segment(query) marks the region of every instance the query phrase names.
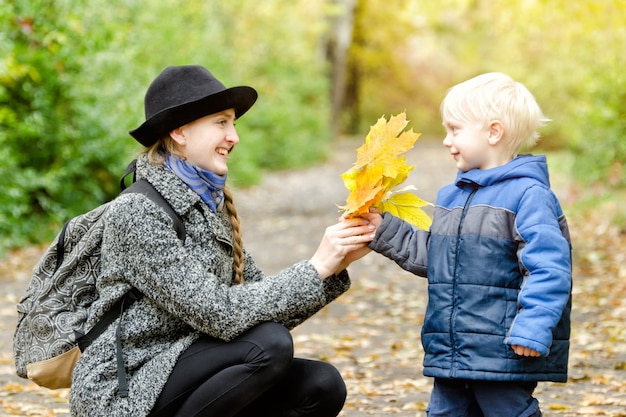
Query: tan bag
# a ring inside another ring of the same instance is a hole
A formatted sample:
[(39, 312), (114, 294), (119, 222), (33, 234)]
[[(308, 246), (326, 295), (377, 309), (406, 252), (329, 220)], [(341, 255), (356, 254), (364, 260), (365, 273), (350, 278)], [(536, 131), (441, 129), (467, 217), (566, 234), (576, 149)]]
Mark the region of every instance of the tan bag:
[(40, 386), (51, 389), (68, 388), (71, 386), (73, 370), (81, 354), (79, 346), (75, 346), (74, 348), (60, 355), (43, 361), (31, 363), (26, 365), (28, 378)]

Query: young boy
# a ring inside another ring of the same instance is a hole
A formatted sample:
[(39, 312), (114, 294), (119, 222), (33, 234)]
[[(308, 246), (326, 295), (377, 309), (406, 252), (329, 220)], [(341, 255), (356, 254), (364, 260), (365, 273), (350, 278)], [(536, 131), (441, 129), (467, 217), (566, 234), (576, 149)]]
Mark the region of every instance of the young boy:
[(571, 300), (571, 248), (567, 224), (558, 200), (550, 189), (545, 156), (517, 155), (521, 147), (533, 145), (538, 137), (537, 129), (546, 121), (533, 96), (524, 86), (501, 73), (489, 73), (475, 77), (450, 89), (440, 108), (446, 133), (443, 143), (452, 156), (459, 171), (455, 182), (439, 190), (431, 231), (413, 230), (409, 224), (389, 214), (370, 213), (368, 218), (378, 228), (370, 248), (392, 259), (404, 269), (427, 278), (429, 299), (422, 334), (422, 343), (425, 350), (424, 374), (435, 379), (428, 409), (428, 417), (448, 416), (520, 417), (541, 416), (538, 401), (532, 396), (538, 381), (566, 382), (567, 378)]

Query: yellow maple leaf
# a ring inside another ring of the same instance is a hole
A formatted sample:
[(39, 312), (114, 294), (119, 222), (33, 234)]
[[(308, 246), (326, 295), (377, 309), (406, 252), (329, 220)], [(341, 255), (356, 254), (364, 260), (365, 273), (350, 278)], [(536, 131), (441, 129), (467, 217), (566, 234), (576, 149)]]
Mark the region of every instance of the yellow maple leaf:
[(391, 116), (388, 122), (384, 117), (379, 118), (376, 124), (371, 127), (364, 144), (357, 151), (357, 160), (355, 164), (355, 168), (360, 168), (372, 163), (389, 164), (388, 168), (393, 169), (394, 161), (397, 156), (411, 149), (419, 136), (412, 131), (406, 132), (402, 132), (408, 123), (404, 112), (395, 116)]
[(371, 207), (375, 207), (383, 211), (387, 211), (405, 220), (419, 228), (426, 229), (430, 227), (431, 220), (427, 213), (421, 208), (429, 203), (407, 191), (415, 187), (408, 187), (400, 191), (393, 188), (402, 184), (415, 167), (407, 164), (406, 159), (402, 154), (411, 149), (421, 134), (404, 130), (408, 123), (404, 112), (395, 116), (391, 116), (388, 122), (383, 116), (371, 128), (365, 139), (365, 143), (357, 149), (357, 159), (353, 167), (342, 174), (343, 183), (350, 192), (346, 200), (346, 204), (340, 207), (347, 216), (357, 217), (368, 212)]
[(421, 207), (429, 205), (429, 203), (415, 195), (408, 192), (401, 192), (393, 193), (389, 199), (383, 200), (378, 208), (383, 212), (388, 212), (407, 221), (408, 222), (417, 227), (424, 230), (429, 230), (431, 223), (431, 219), (425, 211)]

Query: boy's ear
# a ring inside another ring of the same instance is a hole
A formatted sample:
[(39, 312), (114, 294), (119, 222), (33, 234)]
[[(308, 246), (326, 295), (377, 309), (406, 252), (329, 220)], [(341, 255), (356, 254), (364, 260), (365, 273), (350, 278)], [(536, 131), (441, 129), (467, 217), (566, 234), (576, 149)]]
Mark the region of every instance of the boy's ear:
[(488, 140), (490, 145), (494, 145), (498, 143), (502, 138), (504, 134), (504, 127), (501, 121), (495, 120), (489, 123), (489, 135)]

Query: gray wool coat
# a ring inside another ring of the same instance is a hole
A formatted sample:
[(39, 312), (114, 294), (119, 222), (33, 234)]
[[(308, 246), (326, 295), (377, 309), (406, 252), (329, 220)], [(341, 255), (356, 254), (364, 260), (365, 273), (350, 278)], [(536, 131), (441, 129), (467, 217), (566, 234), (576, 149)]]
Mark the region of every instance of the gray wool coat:
[[(135, 303), (84, 351), (75, 368), (70, 396), (70, 411), (73, 416), (122, 416), (143, 417), (150, 412), (179, 356), (202, 334), (228, 341), (261, 322), (272, 321), (280, 323), (291, 329), (314, 314), (349, 288), (350, 281), (346, 271), (322, 281), (313, 266), (307, 261), (300, 262), (271, 277), (266, 277), (257, 267), (247, 251), (245, 255), (244, 285), (233, 285), (232, 251), (230, 223), (226, 215), (213, 213), (197, 194), (164, 166), (153, 166), (143, 154), (137, 163), (137, 177), (147, 179), (170, 203), (183, 220), (187, 234), (184, 243), (178, 239), (170, 217), (152, 201), (140, 194), (123, 194), (111, 203), (104, 218), (101, 275), (97, 284), (100, 297), (91, 307), (88, 324), (94, 324), (109, 307), (132, 287), (139, 289), (145, 296)], [(117, 394), (118, 383), (116, 371), (115, 331), (119, 320), (126, 369), (129, 376), (129, 397), (123, 398)]]

